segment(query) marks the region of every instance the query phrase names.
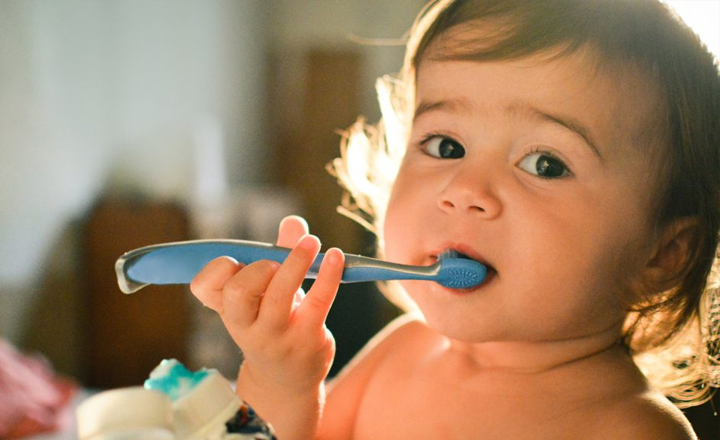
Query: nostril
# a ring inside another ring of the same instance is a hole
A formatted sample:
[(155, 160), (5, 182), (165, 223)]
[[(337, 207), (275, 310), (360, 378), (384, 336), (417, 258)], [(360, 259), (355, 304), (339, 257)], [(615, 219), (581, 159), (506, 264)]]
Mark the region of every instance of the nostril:
[[(450, 200), (441, 200), (440, 203), (441, 208), (451, 210), (463, 206), (461, 205), (457, 205)], [(472, 212), (483, 213), (486, 211), (483, 207), (472, 204), (467, 205), (467, 210)]]
[(452, 202), (447, 200), (443, 200), (442, 202), (441, 200), (441, 207), (450, 209), (455, 208), (455, 206)]
[(463, 213), (487, 219), (498, 217), (502, 210), (502, 204), (497, 195), (488, 190), (482, 191), (456, 190), (454, 191), (445, 191), (440, 194), (436, 202), (436, 206), (441, 210), (449, 214), (452, 213), (458, 214)]

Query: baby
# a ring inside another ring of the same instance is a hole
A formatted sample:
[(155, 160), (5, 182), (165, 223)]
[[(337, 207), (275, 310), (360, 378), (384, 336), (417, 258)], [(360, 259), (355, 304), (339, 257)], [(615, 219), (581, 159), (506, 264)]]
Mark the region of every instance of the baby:
[(427, 281), (406, 281), (390, 287), (392, 300), (409, 311), (374, 338), (332, 382), (324, 384), (336, 348), (324, 321), (336, 293), (343, 268), (343, 253), (337, 249), (328, 250), (317, 280), (305, 295), (299, 287), (321, 244), (300, 217), (288, 217), (280, 226), (278, 245), (295, 248), (283, 265), (266, 261), (243, 266), (225, 257), (211, 262), (194, 280), (191, 289), (201, 301), (218, 312), (244, 355), (236, 392), (273, 426), (280, 440), (301, 439), (695, 439), (688, 421), (666, 395), (680, 406), (703, 402), (719, 382), (720, 298), (711, 275), (720, 224), (720, 78), (712, 57), (693, 34), (656, 0), (444, 0), (433, 2), (421, 13), (410, 35), (404, 67), (399, 80), (380, 83), (383, 120), (377, 130), (354, 127), (343, 157), (367, 157), (367, 164), (338, 159), (334, 168), (351, 195), (358, 219), (372, 219), (381, 257), (400, 263), (429, 266), (450, 249), (487, 265), (488, 278), (475, 289), (455, 290)]

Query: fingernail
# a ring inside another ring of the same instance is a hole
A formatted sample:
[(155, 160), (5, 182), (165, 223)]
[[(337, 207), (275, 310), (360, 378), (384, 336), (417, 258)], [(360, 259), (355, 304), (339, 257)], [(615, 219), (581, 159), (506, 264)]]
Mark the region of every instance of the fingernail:
[(326, 260), (327, 258), (329, 264), (334, 265), (335, 265), (339, 264), (340, 260), (340, 258), (337, 251), (334, 250), (334, 248), (326, 252)]

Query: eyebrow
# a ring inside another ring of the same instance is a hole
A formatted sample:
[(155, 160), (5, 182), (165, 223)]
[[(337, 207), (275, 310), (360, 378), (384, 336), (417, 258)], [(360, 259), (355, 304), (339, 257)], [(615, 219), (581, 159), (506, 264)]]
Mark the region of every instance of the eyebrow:
[(447, 100), (429, 101), (424, 101), (420, 102), (414, 112), (413, 119), (414, 120), (424, 114), (432, 111), (445, 110), (456, 112), (462, 110), (469, 110), (472, 106), (466, 99), (448, 99)]
[[(525, 113), (542, 120), (551, 122), (559, 125), (575, 133), (581, 137), (597, 157), (602, 159), (602, 156), (592, 135), (589, 128), (576, 119), (570, 116), (553, 114), (522, 103), (510, 105), (508, 111), (512, 113)], [(474, 107), (470, 102), (464, 99), (445, 99), (447, 100), (429, 101), (424, 101), (420, 102), (414, 112), (413, 121), (425, 113), (442, 110), (448, 110), (452, 112), (466, 111)]]
[(573, 117), (566, 115), (554, 115), (530, 106), (522, 105), (523, 110), (528, 112), (542, 120), (546, 120), (562, 126), (580, 136), (598, 158), (602, 159), (602, 157), (593, 136), (591, 134), (589, 128)]

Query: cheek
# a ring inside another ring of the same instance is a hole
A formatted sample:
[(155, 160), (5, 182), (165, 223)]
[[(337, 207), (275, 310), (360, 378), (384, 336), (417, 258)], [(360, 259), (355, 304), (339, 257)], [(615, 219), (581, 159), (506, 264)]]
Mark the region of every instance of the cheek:
[(597, 212), (600, 217), (593, 219), (592, 223), (594, 230), (590, 238), (601, 246), (596, 250), (598, 257), (598, 267), (605, 272), (604, 275), (616, 283), (616, 293), (627, 294), (642, 275), (650, 256), (654, 241), (651, 201), (648, 194), (653, 194), (647, 182), (631, 182), (624, 187), (617, 188), (612, 192), (613, 198), (598, 204)]
[[(553, 233), (548, 236), (547, 247), (519, 250), (516, 260), (525, 263), (515, 272), (506, 275), (514, 275), (513, 292), (508, 293), (507, 303), (519, 316), (540, 325), (542, 334), (556, 335), (568, 333), (575, 334), (602, 330), (620, 320), (624, 313), (625, 308), (621, 300), (625, 282), (619, 274), (625, 259), (619, 252), (612, 252), (617, 248), (607, 241), (601, 244), (577, 231), (579, 235)], [(598, 241), (609, 238), (597, 236)]]
[(407, 193), (403, 190), (403, 183), (399, 178), (395, 184), (387, 207), (383, 227), (384, 251), (384, 256), (391, 261), (398, 262), (403, 262), (403, 243), (408, 243), (412, 231), (407, 227), (408, 219), (408, 215), (413, 215), (407, 211), (413, 206), (412, 201), (408, 200)]
[(428, 213), (428, 204), (431, 197), (428, 193), (428, 186), (420, 183), (407, 173), (400, 172), (394, 184), (385, 215), (383, 227), (384, 253), (386, 258), (394, 262), (414, 264), (407, 259), (412, 252), (411, 246), (417, 245), (420, 231)]
[(587, 289), (595, 298), (610, 306), (617, 307), (625, 297), (642, 269), (645, 238), (645, 230), (633, 219), (615, 213), (610, 215), (606, 214), (602, 217), (582, 220), (578, 220), (579, 227), (573, 228), (569, 225), (563, 230), (572, 231), (564, 237), (556, 237), (557, 240), (564, 240), (562, 245), (573, 251), (564, 255), (563, 262), (564, 268), (571, 277), (576, 288)]

